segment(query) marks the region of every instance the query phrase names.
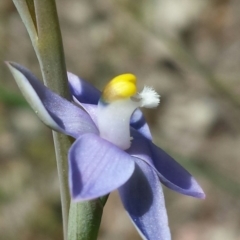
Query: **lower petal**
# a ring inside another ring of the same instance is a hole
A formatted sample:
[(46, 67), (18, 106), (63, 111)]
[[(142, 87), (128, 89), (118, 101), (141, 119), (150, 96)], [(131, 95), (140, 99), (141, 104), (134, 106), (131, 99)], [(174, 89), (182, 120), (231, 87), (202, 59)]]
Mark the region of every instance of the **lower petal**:
[(170, 240), (171, 238), (169, 229), (168, 225), (168, 221), (163, 193), (157, 174), (151, 169), (148, 164), (136, 158), (136, 165), (135, 170), (132, 176), (119, 190), (122, 201), (124, 206), (130, 217), (143, 239), (152, 240)]
[(173, 158), (160, 148), (155, 145), (150, 141), (145, 138), (140, 134), (136, 131), (132, 130), (131, 135), (133, 139), (131, 147), (127, 152), (131, 155), (140, 159), (141, 159), (150, 165), (152, 168), (158, 175), (160, 180), (164, 185), (173, 190), (180, 193), (198, 198), (204, 198), (205, 195), (202, 189), (192, 175), (186, 170), (177, 162)]
[(153, 144), (150, 144), (152, 155), (153, 164), (160, 174), (160, 178), (163, 184), (170, 188), (171, 189), (183, 194), (198, 198), (205, 198), (205, 195), (202, 189), (192, 175), (179, 164), (170, 156), (164, 151), (160, 148)]
[(69, 154), (69, 180), (70, 190), (73, 200), (77, 201), (88, 200), (96, 198), (105, 195), (123, 185), (131, 176), (135, 167), (134, 159), (128, 154), (107, 141), (94, 134), (85, 134), (76, 140), (70, 149)]

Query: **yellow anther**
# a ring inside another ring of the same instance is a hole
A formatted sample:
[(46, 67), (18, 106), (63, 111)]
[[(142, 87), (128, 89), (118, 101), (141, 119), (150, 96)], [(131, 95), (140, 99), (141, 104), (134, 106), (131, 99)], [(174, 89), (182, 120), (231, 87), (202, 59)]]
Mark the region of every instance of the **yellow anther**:
[(105, 102), (112, 102), (116, 100), (127, 98), (128, 98), (136, 94), (137, 92), (136, 83), (136, 79), (135, 75), (131, 74), (127, 73), (129, 74), (123, 74), (116, 77), (111, 80), (106, 86), (103, 91), (102, 97)]

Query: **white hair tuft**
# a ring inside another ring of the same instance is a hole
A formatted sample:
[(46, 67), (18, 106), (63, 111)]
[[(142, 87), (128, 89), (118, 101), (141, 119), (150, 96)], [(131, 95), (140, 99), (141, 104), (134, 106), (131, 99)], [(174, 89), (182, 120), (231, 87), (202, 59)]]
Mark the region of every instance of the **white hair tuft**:
[(158, 106), (160, 102), (160, 96), (153, 88), (148, 86), (144, 86), (143, 90), (139, 93), (139, 96), (141, 100), (141, 107), (152, 108), (154, 108)]

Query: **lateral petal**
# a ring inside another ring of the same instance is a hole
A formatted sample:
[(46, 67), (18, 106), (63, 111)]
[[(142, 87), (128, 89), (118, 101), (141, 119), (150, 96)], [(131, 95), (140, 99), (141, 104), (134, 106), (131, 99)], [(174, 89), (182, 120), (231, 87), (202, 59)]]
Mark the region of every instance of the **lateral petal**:
[(98, 130), (89, 115), (81, 109), (65, 99), (53, 92), (41, 83), (29, 70), (22, 66), (16, 63), (9, 62), (7, 64), (15, 79), (21, 91), (28, 102), (32, 108), (38, 116), (46, 125), (55, 130), (71, 136), (75, 138), (84, 133), (88, 133), (89, 132), (98, 134)]
[(198, 198), (204, 198), (205, 195), (202, 189), (197, 182), (190, 173), (186, 170), (177, 162), (173, 158), (160, 148), (155, 145), (150, 141), (144, 138), (136, 131), (132, 130), (131, 135), (133, 138), (132, 144), (130, 148), (127, 152), (131, 155), (140, 159), (146, 162), (151, 166), (153, 170), (155, 170), (158, 175), (160, 180), (164, 185), (173, 190), (182, 194), (183, 194)]
[(202, 189), (193, 176), (178, 163), (169, 155), (164, 151), (163, 150), (152, 143), (150, 146), (152, 154), (152, 156), (153, 164), (160, 174), (160, 178), (161, 182), (169, 188), (183, 194), (198, 198), (205, 198), (205, 195)]
[(69, 150), (69, 180), (70, 190), (73, 200), (78, 201), (93, 199), (105, 195), (123, 185), (131, 176), (134, 170), (135, 166), (134, 160), (130, 155), (116, 147), (116, 146), (94, 134), (85, 134), (78, 138)]
[(130, 123), (131, 127), (132, 127), (142, 134), (145, 137), (150, 140), (152, 140), (152, 136), (148, 125), (142, 112), (140, 109), (136, 109), (132, 115), (131, 118)]
[(152, 240), (170, 240), (171, 238), (170, 231), (168, 225), (168, 220), (165, 205), (164, 197), (162, 189), (157, 174), (151, 168), (148, 164), (136, 158), (136, 165), (134, 173), (131, 177), (119, 190), (120, 195), (124, 206), (130, 217), (143, 239)]

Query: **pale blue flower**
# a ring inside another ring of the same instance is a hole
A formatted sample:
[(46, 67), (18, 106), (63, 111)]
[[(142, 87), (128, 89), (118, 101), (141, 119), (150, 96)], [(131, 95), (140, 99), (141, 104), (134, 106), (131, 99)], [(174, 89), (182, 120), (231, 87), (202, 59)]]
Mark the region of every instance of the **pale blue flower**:
[[(127, 129), (119, 127), (125, 119), (125, 106), (131, 106), (129, 102), (119, 105), (115, 108), (107, 107), (112, 105), (104, 102), (104, 95), (100, 101), (101, 92), (85, 81), (70, 73), (68, 75), (70, 89), (74, 103), (64, 99), (46, 87), (27, 69), (15, 63), (7, 63), (21, 91), (35, 112), (44, 123), (53, 129), (76, 139), (69, 151), (69, 183), (71, 195), (74, 201), (89, 200), (103, 196), (118, 188), (122, 202), (132, 221), (143, 239), (158, 240), (167, 240), (171, 239), (162, 188), (160, 182), (169, 188), (180, 193), (198, 198), (204, 198), (205, 196), (201, 188), (192, 176), (171, 157), (161, 149), (153, 144), (151, 134), (141, 111), (137, 109), (131, 117), (130, 124)], [(124, 147), (127, 131), (129, 131), (128, 141), (129, 147)], [(122, 116), (122, 120), (118, 123), (118, 118)], [(114, 133), (108, 136), (108, 130)], [(140, 102), (139, 97), (133, 101)]]

